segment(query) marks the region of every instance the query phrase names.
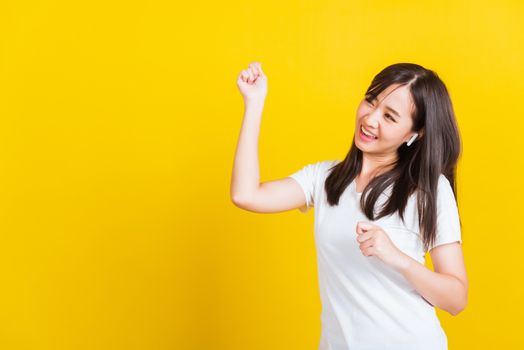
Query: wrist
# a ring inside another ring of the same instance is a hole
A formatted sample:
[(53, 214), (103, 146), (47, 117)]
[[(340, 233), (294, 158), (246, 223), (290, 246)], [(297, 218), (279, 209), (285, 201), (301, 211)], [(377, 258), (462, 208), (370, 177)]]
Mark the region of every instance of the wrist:
[(244, 103), (246, 106), (250, 105), (261, 106), (259, 105), (264, 105), (265, 101), (265, 96), (263, 97), (244, 97)]
[(411, 257), (404, 253), (400, 251), (399, 256), (397, 267), (396, 267), (399, 272), (403, 273), (410, 270), (413, 260)]

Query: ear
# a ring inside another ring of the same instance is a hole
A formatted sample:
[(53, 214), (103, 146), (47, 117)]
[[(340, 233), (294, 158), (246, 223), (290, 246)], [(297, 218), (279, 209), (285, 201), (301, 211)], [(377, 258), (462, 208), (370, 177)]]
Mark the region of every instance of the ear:
[(403, 141), (407, 144), (411, 139), (411, 142), (416, 141), (414, 140), (418, 139), (419, 136), (417, 135), (418, 136), (414, 139), (412, 138), (416, 135), (415, 134), (411, 134), (411, 136), (410, 134), (407, 140), (405, 140)]
[(424, 133), (424, 129), (420, 129), (422, 130), (417, 131), (411, 135), (410, 135), (409, 139), (404, 142), (408, 142), (415, 133), (418, 134), (416, 138), (416, 140), (418, 140), (422, 137)]

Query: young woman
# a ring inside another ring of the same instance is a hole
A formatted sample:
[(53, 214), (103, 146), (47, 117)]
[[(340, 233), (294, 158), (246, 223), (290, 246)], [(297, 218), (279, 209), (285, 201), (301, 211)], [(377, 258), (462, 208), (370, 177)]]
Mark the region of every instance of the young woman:
[[(388, 66), (375, 76), (357, 109), (354, 139), (345, 160), (326, 160), (308, 164), (286, 178), (260, 183), (257, 145), (262, 112), (267, 90), (267, 79), (259, 62), (253, 62), (238, 75), (237, 84), (244, 99), (245, 113), (235, 156), (231, 187), (232, 202), (242, 209), (261, 213), (280, 212), (297, 208), (304, 213), (314, 206), (315, 237), (322, 308), (321, 319), (322, 330), (319, 350), (443, 350), (448, 348), (447, 338), (436, 315), (435, 306), (457, 316), (467, 305), (468, 282), (462, 254), (461, 227), (456, 199), (455, 169), (461, 148), (458, 129), (448, 91), (436, 73), (417, 64), (401, 63)], [(429, 250), (435, 271), (425, 268), (424, 257)]]

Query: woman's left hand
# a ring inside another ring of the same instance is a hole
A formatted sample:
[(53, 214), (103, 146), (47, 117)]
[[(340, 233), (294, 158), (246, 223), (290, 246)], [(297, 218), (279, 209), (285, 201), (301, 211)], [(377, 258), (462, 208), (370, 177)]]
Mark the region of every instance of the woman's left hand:
[(356, 227), (357, 241), (360, 245), (360, 248), (364, 256), (376, 256), (385, 263), (397, 269), (401, 269), (405, 266), (407, 255), (398, 249), (391, 240), (387, 233), (379, 226), (368, 222), (359, 221)]

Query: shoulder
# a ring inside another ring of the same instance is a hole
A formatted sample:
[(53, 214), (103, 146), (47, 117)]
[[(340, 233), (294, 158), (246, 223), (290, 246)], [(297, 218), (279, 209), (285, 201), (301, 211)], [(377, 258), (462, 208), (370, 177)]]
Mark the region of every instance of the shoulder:
[(334, 167), (339, 161), (337, 160), (319, 160), (321, 161), (314, 162), (307, 164), (295, 173), (291, 175), (291, 177), (298, 178), (302, 178), (306, 179), (310, 183), (318, 184), (322, 183), (326, 179), (330, 172), (330, 169)]
[(318, 174), (320, 177), (325, 177), (329, 174), (330, 170), (334, 167), (341, 161), (333, 159), (332, 159), (330, 160), (323, 160), (316, 163), (317, 164), (317, 168)]
[(439, 177), (437, 192), (437, 201), (438, 207), (444, 206), (448, 206), (452, 203), (456, 203), (456, 199), (455, 195), (454, 190), (449, 180), (445, 175), (441, 174)]
[(319, 162), (322, 168), (328, 170), (335, 166), (336, 165), (341, 161), (339, 160), (332, 159), (334, 160), (324, 160), (320, 162)]
[(311, 172), (315, 173), (315, 175), (321, 175), (328, 172), (330, 169), (340, 162), (339, 160), (321, 160), (319, 161), (310, 163), (304, 166), (304, 170), (305, 168)]
[(320, 161), (308, 163), (294, 173), (289, 176), (296, 179), (303, 179), (304, 182), (315, 183), (318, 181), (322, 181), (328, 174), (330, 169), (340, 161), (337, 160), (320, 160)]
[[(438, 180), (437, 189), (436, 194), (437, 202), (444, 202), (453, 199), (454, 201), (455, 197), (454, 192), (450, 182), (447, 177), (443, 174), (440, 174)], [(410, 196), (413, 196), (415, 201), (416, 201), (416, 197), (417, 199), (420, 194), (417, 190)]]
[(444, 174), (440, 174), (438, 181), (438, 188), (437, 188), (439, 195), (440, 193), (444, 193), (448, 194), (451, 193), (453, 196), (453, 189), (451, 184), (449, 180)]
[(450, 183), (448, 179), (445, 175), (441, 173), (439, 176), (439, 186), (443, 184), (445, 187), (446, 185), (450, 186)]

